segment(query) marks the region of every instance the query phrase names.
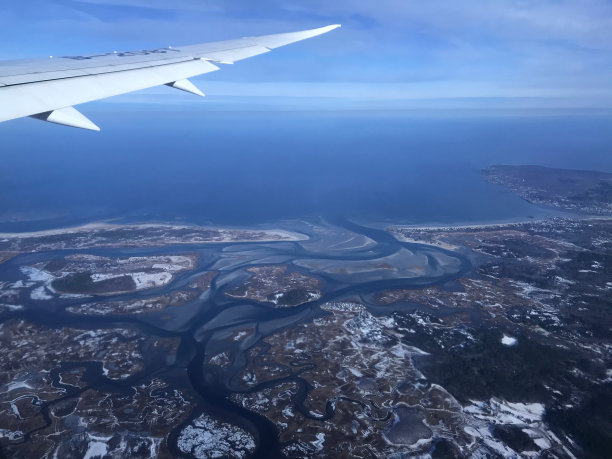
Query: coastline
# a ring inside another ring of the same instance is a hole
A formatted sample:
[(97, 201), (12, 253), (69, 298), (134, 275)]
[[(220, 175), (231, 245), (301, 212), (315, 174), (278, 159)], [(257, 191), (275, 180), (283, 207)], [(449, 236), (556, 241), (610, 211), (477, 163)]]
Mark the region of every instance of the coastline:
[[(301, 232), (275, 228), (270, 229), (242, 227), (224, 227), (189, 225), (181, 225), (166, 223), (149, 223), (117, 224), (100, 221), (76, 226), (65, 227), (36, 231), (12, 232), (0, 232), (0, 242), (5, 242), (12, 239), (24, 239), (78, 234), (79, 233), (95, 233), (100, 231), (141, 230), (152, 230), (157, 229), (171, 231), (189, 230), (200, 231), (216, 231), (221, 237), (198, 241), (203, 244), (215, 244), (233, 242), (296, 242), (310, 240), (309, 236)], [(560, 218), (587, 221), (588, 220), (612, 220), (612, 215), (598, 215), (560, 214), (537, 218), (522, 218), (493, 221), (445, 223), (413, 224), (380, 224), (382, 228), (405, 242), (424, 243), (397, 233), (402, 230), (426, 232), (448, 232), (468, 230), (481, 230), (499, 228), (507, 228), (518, 225), (543, 223), (554, 218)], [(235, 237), (241, 233), (245, 235), (252, 234), (266, 235), (261, 238)], [(434, 245), (452, 250), (453, 246), (445, 244), (434, 244), (430, 242), (428, 245)], [(193, 244), (193, 241), (185, 241), (186, 244)], [(181, 241), (172, 241), (176, 244), (181, 244)]]
[(467, 230), (474, 230), (492, 228), (503, 228), (521, 224), (542, 223), (554, 218), (558, 218), (578, 220), (612, 220), (612, 215), (586, 215), (573, 214), (569, 215), (552, 215), (548, 217), (528, 219), (505, 220), (470, 223), (462, 222), (446, 224), (435, 223), (427, 224), (395, 224), (387, 226), (386, 229), (391, 232), (394, 229), (403, 229), (419, 231), (444, 231)]
[(307, 235), (292, 231), (279, 229), (228, 228), (215, 227), (211, 226), (181, 225), (158, 223), (126, 224), (114, 224), (103, 222), (93, 222), (84, 225), (37, 231), (25, 232), (0, 233), (0, 239), (22, 239), (64, 235), (102, 231), (133, 230), (163, 229), (168, 230), (183, 230), (187, 229), (216, 231), (222, 234), (235, 232), (254, 233), (264, 234), (268, 237), (260, 239), (246, 239), (225, 237), (220, 240), (201, 241), (204, 243), (247, 242), (265, 242), (284, 241), (293, 242), (307, 240), (309, 239)]
[(554, 218), (572, 219), (579, 221), (608, 221), (612, 220), (612, 216), (575, 215), (573, 216), (562, 216), (532, 219), (519, 219), (510, 221), (490, 222), (475, 224), (438, 225), (392, 225), (385, 228), (393, 237), (402, 242), (425, 245), (452, 251), (457, 251), (461, 247), (445, 241), (435, 236), (446, 233), (459, 233), (462, 231), (475, 231), (496, 230), (511, 229), (514, 227), (525, 224), (539, 224), (547, 222)]

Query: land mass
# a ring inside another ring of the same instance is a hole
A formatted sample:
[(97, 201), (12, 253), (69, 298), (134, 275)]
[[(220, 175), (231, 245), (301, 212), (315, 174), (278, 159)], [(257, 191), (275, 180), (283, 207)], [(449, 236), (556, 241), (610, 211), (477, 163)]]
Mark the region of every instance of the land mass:
[(0, 261), (10, 258), (16, 253), (71, 249), (103, 248), (107, 247), (120, 248), (151, 247), (184, 244), (201, 244), (239, 242), (261, 242), (298, 241), (308, 239), (305, 235), (284, 230), (223, 229), (195, 226), (185, 226), (156, 224), (118, 225), (98, 223), (78, 227), (25, 233), (0, 233)]
[(490, 183), (502, 185), (516, 192), (524, 199), (532, 203), (562, 210), (594, 215), (612, 215), (612, 174), (604, 172), (579, 170), (560, 169), (528, 165), (521, 166), (495, 165), (483, 171), (485, 177)]
[(291, 307), (319, 299), (321, 295), (319, 288), (319, 279), (296, 272), (288, 272), (288, 266), (267, 266), (251, 267), (246, 270), (253, 275), (245, 283), (229, 291), (226, 295), (236, 298), (244, 298), (266, 303), (272, 303), (279, 307)]
[[(448, 458), (477, 457), (608, 457), (612, 447), (612, 318), (612, 218), (557, 218), (519, 223), (428, 228), (395, 226), (384, 231), (355, 226), (318, 225), (307, 243), (293, 233), (283, 236), (246, 232), (254, 243), (193, 247), (151, 248), (165, 244), (197, 243), (198, 237), (171, 227), (105, 228), (5, 237), (0, 248), (15, 256), (0, 266), (0, 447), (11, 457), (78, 457), (119, 456), (128, 450), (131, 457), (265, 457), (417, 457)], [(558, 179), (532, 201), (584, 213), (606, 212), (604, 176), (578, 173), (571, 192)], [(241, 233), (232, 236), (234, 242), (248, 237)], [(67, 254), (53, 249), (79, 249)]]

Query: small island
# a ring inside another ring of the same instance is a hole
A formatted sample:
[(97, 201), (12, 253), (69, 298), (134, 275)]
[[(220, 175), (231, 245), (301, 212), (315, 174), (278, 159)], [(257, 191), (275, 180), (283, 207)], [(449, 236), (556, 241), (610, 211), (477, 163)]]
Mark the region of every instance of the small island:
[(308, 239), (306, 235), (284, 230), (225, 229), (196, 226), (186, 226), (158, 224), (117, 225), (104, 223), (94, 223), (78, 227), (22, 233), (0, 233), (0, 263), (18, 253), (70, 249), (109, 248), (140, 248), (187, 244), (206, 244), (217, 243), (299, 241)]
[(246, 298), (261, 302), (267, 302), (272, 303), (279, 307), (288, 307), (295, 306), (319, 299), (321, 295), (318, 279), (295, 272), (289, 272), (287, 266), (263, 266), (250, 268), (246, 270), (254, 275), (243, 285), (237, 287), (228, 292), (227, 295), (236, 298)]

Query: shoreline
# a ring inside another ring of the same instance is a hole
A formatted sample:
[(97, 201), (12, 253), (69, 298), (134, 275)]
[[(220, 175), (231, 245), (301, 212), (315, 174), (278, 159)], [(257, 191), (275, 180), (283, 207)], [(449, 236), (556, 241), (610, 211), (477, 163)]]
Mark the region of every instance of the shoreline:
[[(182, 230), (187, 229), (216, 231), (220, 233), (242, 232), (249, 233), (264, 233), (270, 239), (243, 239), (211, 240), (202, 243), (247, 242), (257, 241), (262, 242), (278, 241), (295, 242), (310, 240), (309, 236), (300, 232), (276, 228), (269, 229), (245, 227), (224, 227), (176, 224), (166, 223), (137, 223), (115, 224), (101, 221), (88, 223), (81, 225), (34, 231), (12, 232), (0, 232), (0, 239), (22, 239), (83, 233), (110, 230), (142, 230), (153, 229)], [(471, 223), (466, 222), (450, 223), (406, 224), (397, 223), (391, 224), (380, 224), (385, 230), (390, 232), (403, 229), (417, 231), (446, 231), (469, 230), (510, 227), (516, 225), (545, 222), (554, 218), (560, 218), (587, 221), (592, 220), (612, 220), (612, 215), (574, 215), (554, 215), (531, 219), (521, 218), (514, 220), (486, 221)]]
[[(395, 239), (404, 242), (425, 245), (452, 251), (457, 251), (462, 247), (438, 238), (444, 234), (448, 235), (460, 233), (463, 231), (478, 231), (512, 229), (517, 226), (525, 224), (540, 224), (548, 221), (554, 218), (570, 219), (580, 221), (608, 221), (612, 220), (612, 216), (574, 216), (572, 217), (552, 217), (524, 220), (509, 221), (494, 223), (490, 222), (478, 224), (463, 224), (442, 226), (438, 225), (424, 226), (425, 225), (413, 226), (392, 225), (385, 228)], [(402, 234), (404, 230), (409, 234)]]
[(390, 232), (395, 229), (405, 229), (419, 231), (450, 231), (459, 230), (482, 229), (504, 227), (508, 227), (516, 225), (533, 223), (534, 224), (545, 222), (554, 218), (568, 219), (585, 221), (592, 220), (612, 220), (612, 215), (582, 215), (575, 215), (567, 216), (559, 215), (540, 218), (509, 220), (503, 220), (496, 222), (491, 222), (469, 223), (464, 222), (453, 224), (438, 224), (440, 223), (405, 225), (399, 224), (387, 225), (386, 230)]
[[(161, 223), (117, 224), (102, 222), (91, 222), (83, 225), (36, 231), (30, 231), (6, 233), (0, 233), (0, 239), (22, 239), (74, 234), (110, 230), (123, 230), (127, 229), (136, 230), (158, 229), (175, 230), (180, 230), (187, 229), (216, 231), (220, 233), (240, 232), (251, 233), (263, 233), (268, 237), (264, 239), (239, 239), (225, 238), (222, 240), (212, 240), (201, 243), (246, 242), (272, 242), (276, 241), (295, 242), (309, 239), (307, 235), (292, 231), (281, 229), (228, 228), (209, 226), (187, 225), (180, 225)], [(280, 238), (273, 238), (277, 236)]]

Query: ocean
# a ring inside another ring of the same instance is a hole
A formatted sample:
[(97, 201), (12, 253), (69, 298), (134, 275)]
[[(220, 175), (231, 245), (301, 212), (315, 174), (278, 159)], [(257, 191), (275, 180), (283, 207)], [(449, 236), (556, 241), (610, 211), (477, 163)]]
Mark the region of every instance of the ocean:
[(202, 105), (181, 106), (109, 104), (99, 103), (84, 111), (103, 128), (100, 133), (77, 130), (26, 119), (0, 124), (2, 163), (0, 171), (0, 231), (26, 231), (81, 224), (98, 220), (129, 221), (156, 221), (235, 226), (265, 225), (291, 219), (340, 218), (363, 222), (386, 222), (415, 224), (492, 222), (541, 217), (555, 213), (527, 203), (509, 191), (485, 182), (480, 170), (494, 164), (534, 164), (557, 167), (612, 171), (612, 117), (611, 113), (559, 111), (550, 112), (405, 110), (256, 110)]

